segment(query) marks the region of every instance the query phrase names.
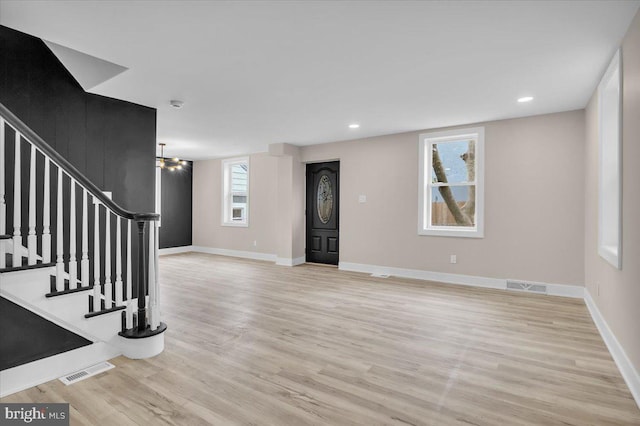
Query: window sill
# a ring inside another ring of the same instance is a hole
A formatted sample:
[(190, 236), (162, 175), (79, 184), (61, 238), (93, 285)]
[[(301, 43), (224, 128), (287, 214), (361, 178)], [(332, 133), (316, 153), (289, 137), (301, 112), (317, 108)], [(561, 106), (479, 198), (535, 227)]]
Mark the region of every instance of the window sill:
[(229, 222), (223, 222), (222, 221), (221, 226), (230, 227), (241, 227), (248, 228), (249, 226), (249, 224), (245, 222), (241, 223)]
[(598, 251), (600, 256), (617, 269), (621, 269), (620, 257), (618, 253), (618, 247), (612, 246), (608, 246), (600, 245)]
[(436, 229), (432, 228), (428, 229), (421, 229), (417, 232), (419, 236), (434, 236), (451, 237), (474, 238), (484, 238), (483, 230), (473, 229), (468, 230), (451, 227), (442, 227)]

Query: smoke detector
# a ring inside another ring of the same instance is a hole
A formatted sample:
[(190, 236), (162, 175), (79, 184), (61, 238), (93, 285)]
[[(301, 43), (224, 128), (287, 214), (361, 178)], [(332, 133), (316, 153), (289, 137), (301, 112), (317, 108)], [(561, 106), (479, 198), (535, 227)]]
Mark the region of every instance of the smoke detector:
[(179, 109), (183, 107), (184, 103), (183, 101), (177, 100), (172, 100), (171, 99), (170, 104), (173, 108)]

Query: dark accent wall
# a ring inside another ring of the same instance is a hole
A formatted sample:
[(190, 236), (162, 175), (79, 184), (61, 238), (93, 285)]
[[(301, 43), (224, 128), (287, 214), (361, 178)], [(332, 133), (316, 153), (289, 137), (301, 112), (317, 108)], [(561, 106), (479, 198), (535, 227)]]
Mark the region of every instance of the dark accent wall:
[(192, 200), (193, 162), (187, 162), (187, 164), (182, 170), (170, 171), (166, 169), (162, 170), (161, 183), (161, 221), (159, 247), (163, 248), (187, 246), (192, 244)]
[[(155, 208), (155, 176), (156, 110), (128, 102), (86, 93), (73, 77), (40, 39), (0, 25), (0, 101), (47, 143), (63, 156), (100, 189), (112, 192), (114, 201), (122, 207), (133, 212), (153, 212)], [(21, 145), (22, 183), (22, 225), (23, 245), (26, 241), (28, 219), (26, 205), (29, 177), (29, 147), (24, 141)], [(7, 213), (12, 211), (13, 195), (13, 177), (14, 131), (7, 127), (7, 133), (5, 178), (7, 183), (6, 191)], [(37, 205), (41, 206), (43, 201), (42, 183), (44, 178), (42, 154), (37, 156)], [(76, 195), (77, 221), (76, 244), (80, 248), (80, 221), (82, 192), (78, 189)], [(51, 196), (52, 246), (55, 260), (56, 235), (54, 229), (56, 222), (55, 196)], [(115, 217), (111, 216), (111, 258), (115, 260)], [(51, 188), (54, 195), (57, 181), (56, 168), (51, 166)], [(132, 231), (132, 253), (137, 253), (137, 231), (134, 224)], [(93, 229), (94, 204), (89, 200), (89, 230)], [(64, 199), (68, 201), (70, 180), (64, 176)], [(89, 256), (93, 259), (93, 233), (89, 234)], [(105, 228), (105, 209), (100, 209), (100, 228)], [(69, 253), (69, 232), (64, 232), (65, 253)], [(10, 212), (7, 217), (7, 229), (12, 230), (14, 218)], [(68, 218), (70, 206), (65, 200), (63, 217)], [(36, 229), (40, 232), (42, 228), (39, 208)], [(132, 268), (136, 272), (137, 256), (132, 256)], [(104, 260), (104, 244), (99, 255)], [(111, 277), (115, 276), (113, 261)], [(93, 275), (93, 262), (89, 264)]]
[(156, 109), (97, 95), (86, 93), (56, 57), (40, 39), (0, 25), (0, 101), (57, 151), (66, 158), (82, 173), (104, 191), (112, 191), (114, 200), (127, 210), (150, 212), (154, 210), (156, 122)]

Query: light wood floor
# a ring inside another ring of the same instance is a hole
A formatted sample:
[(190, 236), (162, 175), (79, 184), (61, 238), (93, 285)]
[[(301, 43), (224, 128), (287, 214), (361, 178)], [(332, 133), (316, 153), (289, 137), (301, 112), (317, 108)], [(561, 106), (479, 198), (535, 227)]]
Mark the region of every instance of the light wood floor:
[(68, 387), (56, 380), (5, 398), (3, 402), (70, 402), (72, 424), (118, 425), (200, 424), (287, 425), (327, 424), (332, 425), (640, 425), (640, 412), (591, 320), (583, 301), (579, 300), (439, 284), (392, 278), (382, 279), (320, 266), (279, 267), (269, 263), (198, 254), (161, 257), (163, 319), (168, 323), (165, 352), (150, 360), (134, 361), (121, 357), (112, 361), (117, 368)]

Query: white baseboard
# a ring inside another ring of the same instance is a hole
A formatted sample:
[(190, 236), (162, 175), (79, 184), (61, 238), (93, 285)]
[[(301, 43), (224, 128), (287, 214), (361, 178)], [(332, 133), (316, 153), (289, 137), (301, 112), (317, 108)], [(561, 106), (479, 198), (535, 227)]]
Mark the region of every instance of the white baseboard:
[(339, 269), (347, 271), (375, 274), (390, 275), (398, 277), (440, 282), (446, 283), (498, 289), (506, 289), (506, 280), (493, 278), (479, 277), (466, 275), (445, 273), (420, 270), (399, 268), (346, 262), (339, 262)]
[(285, 266), (291, 266), (289, 267), (300, 265), (306, 263), (306, 259), (303, 255), (302, 257), (294, 258), (282, 258), (278, 257), (276, 260), (276, 265)]
[(178, 248), (164, 249), (165, 250), (172, 250), (167, 252), (160, 250), (160, 254), (169, 254), (189, 252), (196, 252), (249, 259), (255, 260), (270, 261), (274, 262), (278, 265), (283, 266), (296, 266), (305, 263), (306, 260), (304, 256), (296, 258), (281, 258), (274, 254), (256, 252), (235, 250), (198, 246), (187, 246)]
[(190, 252), (194, 251), (192, 246), (191, 245), (187, 246), (174, 247), (166, 248), (158, 249), (159, 255), (167, 255), (183, 253)]
[[(339, 269), (347, 271), (360, 272), (372, 274), (384, 274), (398, 277), (415, 279), (453, 284), (506, 290), (506, 279), (484, 277), (428, 271), (364, 264), (345, 262), (339, 262)], [(584, 287), (580, 286), (527, 281), (528, 283), (535, 284), (542, 284), (546, 286), (548, 295), (578, 298), (584, 298)]]
[(226, 256), (257, 260), (269, 261), (276, 262), (277, 258), (278, 257), (274, 254), (263, 253), (255, 252), (234, 250), (217, 248), (206, 247), (198, 246), (191, 246), (191, 251)]
[(90, 345), (18, 366), (0, 372), (0, 397), (4, 397), (9, 395), (38, 385), (101, 362), (109, 360), (122, 354), (117, 348), (103, 342), (97, 342)]
[(585, 287), (584, 298), (586, 305), (599, 332), (607, 347), (638, 406), (640, 409), (640, 375), (631, 362), (625, 352), (623, 348), (609, 327), (591, 296), (589, 291)]
[(550, 295), (564, 297), (583, 299), (586, 288), (581, 286), (574, 285), (554, 284), (547, 284), (547, 294)]

